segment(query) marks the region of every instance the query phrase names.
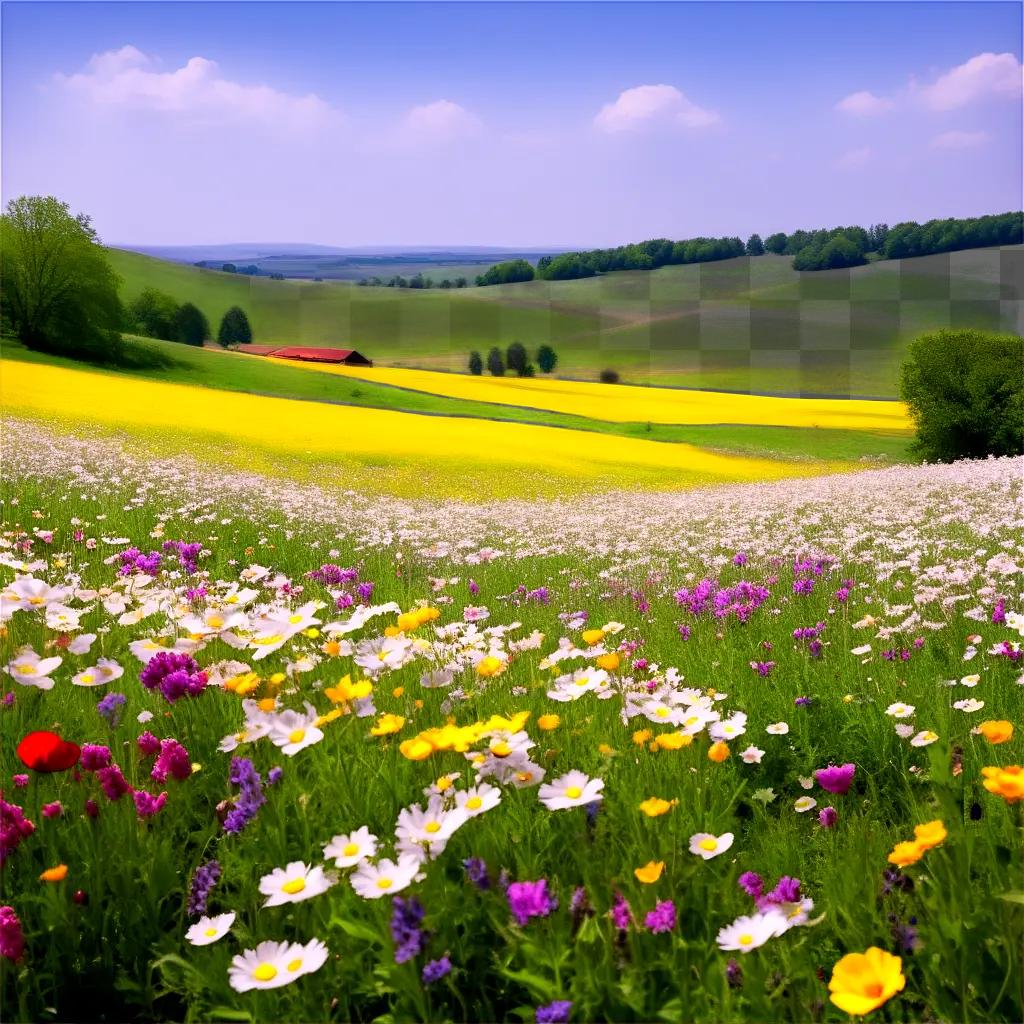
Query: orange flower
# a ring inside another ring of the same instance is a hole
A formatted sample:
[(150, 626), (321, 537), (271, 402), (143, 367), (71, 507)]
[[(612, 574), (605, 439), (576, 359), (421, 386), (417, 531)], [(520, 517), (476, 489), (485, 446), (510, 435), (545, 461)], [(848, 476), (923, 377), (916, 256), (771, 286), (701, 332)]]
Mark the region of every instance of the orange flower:
[(658, 736), (654, 742), (658, 748), (665, 750), (677, 750), (690, 745), (693, 741), (693, 737), (677, 732), (670, 732)]
[(877, 947), (872, 947), (863, 953), (849, 953), (835, 964), (829, 986), (831, 1001), (841, 1010), (852, 1015), (863, 1016), (875, 1010), (903, 989), (905, 985), (901, 959)]
[(664, 862), (659, 862), (651, 861), (642, 867), (635, 869), (634, 873), (636, 878), (641, 882), (645, 884), (652, 884), (658, 881), (662, 874), (664, 867)]
[(730, 755), (728, 744), (722, 741), (717, 741), (710, 746), (707, 756), (711, 761), (718, 763), (723, 763)]
[(419, 736), (403, 741), (399, 746), (400, 753), (407, 759), (415, 761), (421, 761), (426, 759), (433, 753), (436, 748), (431, 742), (421, 736)]
[(537, 726), (544, 731), (551, 731), (557, 729), (560, 724), (560, 717), (556, 714), (546, 714), (541, 716), (537, 720)]
[(662, 798), (652, 797), (640, 803), (639, 807), (642, 812), (649, 817), (655, 817), (663, 815), (672, 809), (679, 802), (676, 800), (669, 801)]
[(54, 867), (46, 870), (40, 874), (39, 879), (44, 882), (53, 883), (63, 881), (66, 877), (68, 873), (68, 866), (62, 863)]
[(947, 838), (948, 833), (941, 820), (936, 820), (916, 826), (914, 831), (916, 844), (924, 850), (929, 850), (941, 844)]
[(609, 672), (615, 672), (619, 667), (621, 662), (621, 658), (618, 652), (612, 651), (597, 657), (595, 661), (598, 667)]
[(977, 727), (977, 731), (989, 742), (993, 744), (1000, 744), (1006, 742), (1012, 738), (1014, 730), (1012, 723), (1005, 720), (988, 720), (983, 722)]
[(632, 739), (633, 743), (639, 746), (647, 743), (652, 737), (652, 731), (649, 729), (643, 729), (637, 731), (632, 734)]
[(927, 849), (915, 841), (898, 842), (888, 857), (888, 862), (898, 867), (903, 867), (911, 865), (919, 861)]
[(582, 632), (581, 637), (588, 646), (594, 646), (602, 641), (606, 635), (604, 629), (589, 629)]
[(1011, 765), (1004, 767), (987, 766), (982, 769), (985, 789), (993, 794), (1002, 797), (1009, 805), (1024, 800), (1024, 768), (1019, 765)]

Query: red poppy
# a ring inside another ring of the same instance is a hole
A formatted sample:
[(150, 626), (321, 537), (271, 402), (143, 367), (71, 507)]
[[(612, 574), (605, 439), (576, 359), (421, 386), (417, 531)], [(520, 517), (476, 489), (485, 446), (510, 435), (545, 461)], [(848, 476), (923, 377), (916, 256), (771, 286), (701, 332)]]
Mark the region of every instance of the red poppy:
[(78, 762), (81, 750), (77, 744), (64, 740), (55, 733), (47, 731), (38, 731), (27, 734), (17, 746), (17, 753), (23, 764), (37, 772), (55, 772), (67, 770)]

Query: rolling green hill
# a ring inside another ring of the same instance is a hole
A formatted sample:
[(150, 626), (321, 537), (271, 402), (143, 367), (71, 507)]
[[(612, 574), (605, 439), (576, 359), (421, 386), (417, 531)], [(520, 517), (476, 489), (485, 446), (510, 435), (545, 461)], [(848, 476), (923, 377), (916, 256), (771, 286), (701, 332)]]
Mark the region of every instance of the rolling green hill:
[(363, 288), (343, 282), (274, 281), (199, 269), (112, 249), (111, 260), (123, 280), (123, 297), (130, 302), (144, 287), (154, 287), (199, 306), (214, 325), (232, 304), (247, 310), (257, 342), (355, 347), (380, 364), (462, 371), (470, 350), (522, 341), (529, 349), (548, 341), (559, 351), (559, 375), (592, 379), (604, 368), (617, 369), (624, 381), (752, 391), (888, 397), (896, 394), (898, 367), (907, 342), (922, 331), (950, 325), (1017, 331), (1021, 322), (1021, 294), (1007, 283), (1007, 263), (1020, 264), (1024, 249), (978, 249), (902, 261), (882, 261), (849, 270), (797, 274), (788, 257), (771, 256), (612, 274), (577, 281), (542, 281), (458, 291)]

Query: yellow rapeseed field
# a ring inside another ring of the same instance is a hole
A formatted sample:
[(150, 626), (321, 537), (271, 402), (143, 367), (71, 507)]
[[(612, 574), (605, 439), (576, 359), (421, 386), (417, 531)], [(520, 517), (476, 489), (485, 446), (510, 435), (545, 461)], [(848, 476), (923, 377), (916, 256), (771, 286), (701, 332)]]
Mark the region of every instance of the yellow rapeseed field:
[(364, 368), (281, 360), (291, 365), (454, 398), (532, 408), (584, 416), (607, 421), (689, 425), (704, 424), (737, 424), (856, 429), (911, 433), (913, 427), (903, 403), (863, 400), (782, 398), (703, 391), (604, 384), (535, 378), (476, 376), (384, 367)]
[[(828, 466), (719, 454), (688, 445), (662, 443), (541, 426), (415, 414), (267, 397), (14, 361), (0, 363), (0, 399), (6, 412), (58, 423), (90, 426), (158, 440), (160, 449), (253, 467), (282, 466), (350, 486), (366, 484), (369, 467), (378, 488), (406, 494), (425, 493), (414, 482), (420, 478), (433, 481), (427, 492), (478, 498), (553, 492), (575, 485), (607, 487), (655, 486), (668, 488), (715, 482), (761, 480), (818, 473)], [(345, 475), (345, 468), (358, 470), (355, 476)]]

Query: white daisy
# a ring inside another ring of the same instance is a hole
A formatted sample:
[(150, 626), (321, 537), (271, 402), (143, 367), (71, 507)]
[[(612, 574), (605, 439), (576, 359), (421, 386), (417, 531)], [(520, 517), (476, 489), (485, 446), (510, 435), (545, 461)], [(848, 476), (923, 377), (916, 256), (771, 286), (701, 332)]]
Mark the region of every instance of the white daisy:
[(468, 816), (466, 812), (460, 809), (445, 809), (443, 798), (435, 796), (428, 801), (426, 810), (418, 804), (402, 809), (399, 813), (395, 831), (398, 839), (430, 846), (446, 843), (456, 830), (464, 824)]
[(351, 833), (334, 836), (324, 848), (324, 856), (328, 859), (334, 858), (335, 865), (340, 868), (351, 867), (376, 855), (378, 842), (377, 837), (369, 832), (368, 827), (364, 826)]
[(277, 868), (269, 874), (262, 877), (259, 884), (259, 891), (268, 897), (262, 906), (267, 907), (304, 901), (326, 892), (335, 882), (320, 866), (311, 867), (300, 861), (288, 863), (287, 868)]
[(247, 950), (233, 958), (229, 971), (229, 983), (235, 991), (242, 992), (254, 989), (272, 989), (284, 986), (305, 974), (313, 973), (325, 964), (328, 954), (327, 948), (320, 940), (314, 939), (305, 944), (268, 941), (262, 942), (253, 950)]
[(281, 749), (285, 755), (291, 756), (323, 739), (324, 733), (315, 725), (319, 715), (313, 705), (307, 702), (305, 714), (288, 708), (274, 718), (270, 726), (269, 737), (272, 743)]
[(915, 711), (915, 706), (905, 704), (900, 702), (897, 702), (890, 705), (886, 710), (886, 714), (894, 718), (900, 719), (912, 717)]
[(738, 918), (733, 923), (722, 928), (717, 935), (717, 943), (722, 950), (746, 953), (762, 945), (785, 929), (785, 920), (782, 914), (774, 910)]
[(777, 723), (769, 724), (766, 728), (766, 732), (773, 735), (786, 735), (789, 731), (789, 725), (785, 722), (779, 722)]
[(984, 708), (986, 702), (971, 698), (954, 702), (953, 707), (966, 713), (974, 713)]
[(236, 918), (235, 913), (226, 913), (213, 917), (203, 916), (186, 931), (186, 939), (195, 946), (204, 946), (214, 943), (227, 934)]
[(972, 674), (964, 676), (960, 680), (960, 684), (966, 687), (971, 688), (976, 687), (980, 681), (980, 674)]
[(928, 730), (920, 730), (910, 741), (911, 745), (915, 747), (921, 747), (929, 745), (934, 742), (940, 737), (935, 732)]
[(501, 791), (496, 787), (483, 783), (464, 791), (460, 791), (455, 793), (456, 806), (465, 812), (468, 817), (474, 817), (494, 808), (501, 802)]
[(4, 666), (4, 671), (22, 685), (31, 686), (44, 690), (51, 690), (55, 684), (50, 676), (62, 663), (62, 657), (41, 658), (29, 647), (24, 647)]
[(727, 851), (732, 846), (734, 839), (733, 833), (728, 832), (718, 836), (708, 833), (696, 833), (690, 837), (689, 849), (691, 853), (700, 857), (705, 860), (709, 860)]
[(405, 889), (410, 885), (420, 871), (420, 861), (413, 855), (401, 855), (397, 863), (387, 859), (383, 859), (375, 863), (366, 860), (360, 864), (350, 878), (350, 883), (357, 894), (365, 899), (377, 899)]
[(751, 745), (740, 753), (740, 757), (746, 764), (760, 764), (764, 755), (765, 751), (760, 749), (753, 745)]
[(603, 800), (600, 792), (604, 786), (603, 780), (590, 778), (582, 771), (572, 770), (553, 782), (542, 785), (539, 791), (539, 800), (550, 810), (566, 809)]
[(817, 801), (811, 797), (805, 796), (797, 799), (794, 804), (794, 810), (798, 813), (804, 813), (811, 810), (817, 806)]

